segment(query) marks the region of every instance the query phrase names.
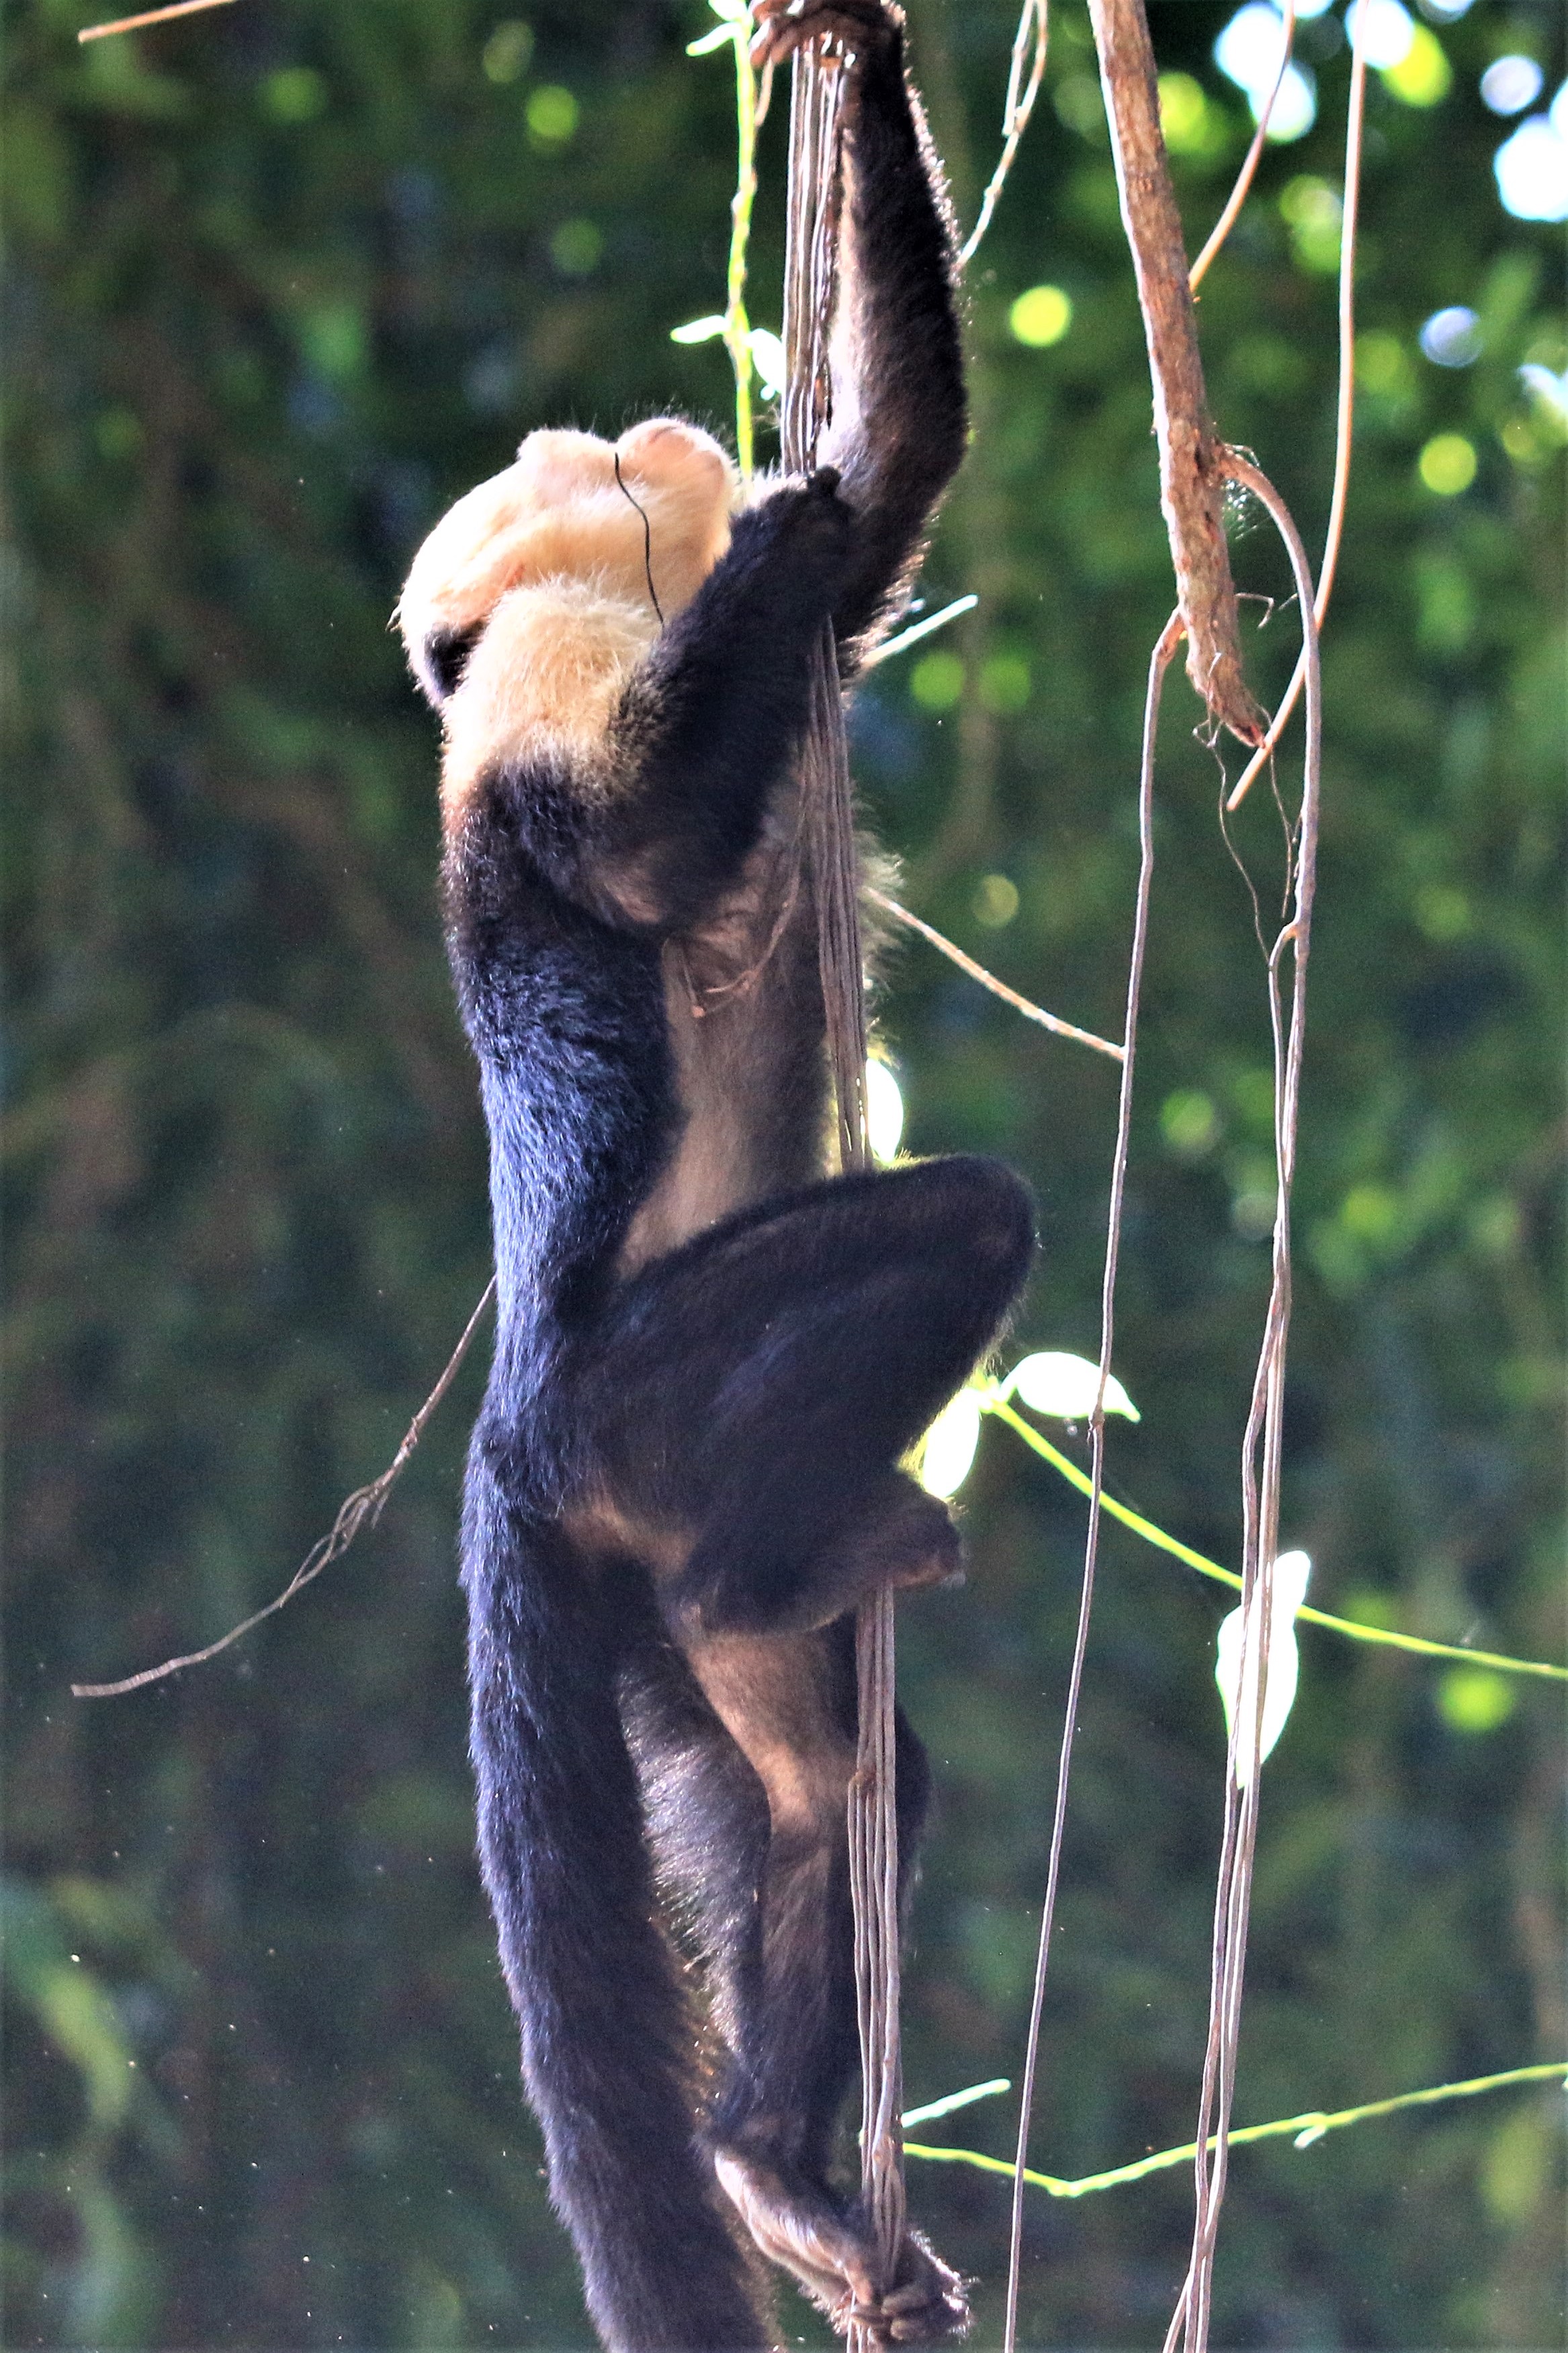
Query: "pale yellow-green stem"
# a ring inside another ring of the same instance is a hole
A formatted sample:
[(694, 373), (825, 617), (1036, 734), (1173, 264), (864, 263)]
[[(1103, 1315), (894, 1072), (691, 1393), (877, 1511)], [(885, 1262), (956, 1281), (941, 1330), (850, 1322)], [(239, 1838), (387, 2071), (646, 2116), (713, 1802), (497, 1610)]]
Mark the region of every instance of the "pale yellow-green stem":
[[(1304, 1605), (1295, 1613), (1299, 1619), (1359, 1641), (1396, 1648), (1426, 1656), (1443, 1658), (1504, 1672), (1568, 1682), (1568, 1668), (1430, 1641), (1362, 1623), (1343, 1620)], [(1100, 1509), (1152, 1544), (1207, 1577), (1240, 1590), (1243, 1578), (1184, 1544), (1106, 1493), (1100, 1498)], [(1026, 1421), (998, 1392), (982, 1392), (982, 1409), (1006, 1425), (1074, 1487), (1086, 1495), (1091, 1493), (1090, 1477)]]
[(745, 306), (749, 238), (757, 184), (755, 155), (757, 120), (757, 77), (749, 55), (750, 18), (737, 23), (733, 37), (736, 79), (738, 164), (736, 190), (731, 203), (731, 229), (727, 274), (724, 337), (735, 379), (737, 457), (742, 480), (750, 480), (753, 469), (752, 360), (750, 326)]
[[(1523, 2067), (1484, 2077), (1447, 2084), (1331, 2113), (1313, 2111), (1257, 2126), (1231, 2129), (1226, 2136), (1229, 2147), (1289, 2136), (1303, 2149), (1331, 2132), (1373, 2117), (1513, 2086), (1568, 2079), (1568, 2063), (1558, 2062)], [(1074, 2199), (1129, 2183), (1191, 2161), (1198, 2154), (1194, 2143), (1154, 2153), (1122, 2167), (1072, 2180), (1025, 2168), (1025, 2182), (1059, 2199)], [(975, 2151), (906, 2143), (905, 2156), (929, 2161), (956, 2163), (1011, 2179), (1016, 2171), (1013, 2162)]]

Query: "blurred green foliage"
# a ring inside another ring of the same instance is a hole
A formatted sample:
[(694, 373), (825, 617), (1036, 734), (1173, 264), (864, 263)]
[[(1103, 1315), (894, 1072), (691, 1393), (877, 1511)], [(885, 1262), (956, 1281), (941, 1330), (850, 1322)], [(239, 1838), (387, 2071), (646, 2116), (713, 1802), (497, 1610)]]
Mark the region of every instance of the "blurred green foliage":
[[(434, 744), (386, 632), (411, 550), (454, 495), (538, 425), (679, 408), (721, 421), (731, 405), (719, 345), (671, 344), (721, 294), (731, 167), (728, 62), (689, 63), (696, 6), (552, 0), (522, 20), (480, 0), (277, 0), (78, 49), (83, 0), (16, 0), (7, 15), (8, 2344), (17, 2347), (583, 2345), (588, 2331), (516, 2083), (515, 2040), (471, 1857), (458, 1619), (451, 1566), (456, 1481), (478, 1367), (436, 1426), (378, 1534), (282, 1618), (216, 1664), (126, 1700), (72, 1702), (71, 1676), (110, 1676), (209, 1639), (270, 1596), (340, 1498), (385, 1461), (481, 1289), (488, 1261), (482, 1144), (433, 893)], [(1544, 0), (1479, 5), (1436, 35), (1453, 85), (1438, 103), (1370, 90), (1358, 460), (1328, 639), (1325, 822), (1300, 1201), (1285, 1535), (1317, 1561), (1314, 1598), (1442, 1641), (1551, 1656), (1559, 1634), (1560, 433), (1520, 364), (1564, 366), (1551, 236), (1500, 211), (1489, 168), (1501, 127), (1475, 93), (1497, 54), (1523, 47), (1561, 78), (1560, 25)], [(972, 279), (976, 441), (928, 571), (928, 596), (980, 608), (862, 694), (857, 771), (915, 903), (1015, 984), (1068, 1018), (1113, 1030), (1135, 858), (1131, 786), (1146, 650), (1171, 602), (1141, 339), (1085, 25), (1061, 0), (1046, 100)], [(1306, 1634), (1296, 1716), (1268, 1769), (1238, 2121), (1367, 2100), (1568, 2048), (1557, 1926), (1556, 1695)], [(1216, 823), (1195, 707), (1173, 686), (1163, 735), (1152, 943), (1117, 1367), (1144, 1412), (1111, 1442), (1120, 1493), (1203, 1550), (1234, 1559), (1237, 1458), (1266, 1281), (1267, 1027), (1248, 904)], [(1210, 1671), (1223, 1599), (1108, 1531), (1070, 1826), (1035, 2159), (1076, 2176), (1189, 2137), (1205, 2018), (1223, 1731)], [(996, 1428), (966, 1492), (975, 1555), (969, 1588), (903, 1612), (902, 1677), (933, 1752), (942, 1806), (917, 1915), (906, 2031), (912, 2101), (1017, 2066), (1081, 1536), (1079, 1505)], [(1537, 2347), (1558, 2341), (1561, 2102), (1550, 2093), (1237, 2157), (1222, 2239), (1215, 2342), (1289, 2347)], [(1108, 1067), (1039, 1036), (912, 943), (882, 1001), (918, 1150), (996, 1151), (1039, 1193), (1043, 1258), (1018, 1343), (1092, 1352), (1114, 1092)], [(1304, 34), (1322, 112), (1300, 144), (1271, 152), (1200, 311), (1211, 398), (1286, 492), (1311, 543), (1322, 529), (1331, 452), (1339, 123), (1346, 58), (1331, 15)], [(1184, 2257), (1188, 2187), (1176, 2176), (1029, 2217), (1026, 2340), (1145, 2344), (1162, 2328)], [(963, 212), (992, 159), (1011, 20), (1002, 0), (914, 0), (914, 45)], [(1208, 50), (1226, 12), (1152, 7), (1194, 247), (1217, 211), (1249, 128)], [(980, 2342), (996, 2334), (1005, 2195), (982, 2177), (930, 2168), (913, 2183), (943, 2250), (982, 2279)], [(754, 306), (777, 288), (783, 109), (765, 133)], [(1257, 789), (1231, 831), (1267, 904), (1280, 875), (1278, 818)], [(1437, 308), (1471, 307), (1480, 356), (1446, 369), (1422, 356), (1416, 331)], [(1294, 649), (1290, 614), (1253, 605), (1255, 680), (1279, 692)], [(1285, 565), (1267, 530), (1237, 518), (1242, 585), (1282, 596)], [(1462, 488), (1426, 451), (1453, 436), (1475, 454)], [(1005, 2154), (1007, 2104), (962, 2120)]]

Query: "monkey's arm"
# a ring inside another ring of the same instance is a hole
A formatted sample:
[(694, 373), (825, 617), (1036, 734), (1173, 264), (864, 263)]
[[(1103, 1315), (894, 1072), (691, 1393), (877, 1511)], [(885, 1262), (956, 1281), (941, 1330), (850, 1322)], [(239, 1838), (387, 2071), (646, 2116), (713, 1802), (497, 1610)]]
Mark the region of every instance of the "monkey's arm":
[(828, 470), (804, 485), (787, 485), (737, 520), (730, 549), (689, 604), (667, 627), (625, 689), (602, 754), (584, 766), (531, 760), (525, 772), (494, 780), (523, 851), (553, 890), (612, 924), (658, 938), (690, 928), (734, 881), (760, 833), (770, 796), (784, 775), (807, 718), (811, 651), (834, 605), (854, 526)]
[(776, 54), (817, 31), (832, 32), (856, 52), (845, 97), (845, 185), (840, 242), (840, 287), (832, 343), (833, 417), (820, 455), (841, 473), (841, 494), (857, 517), (852, 561), (834, 613), (847, 670), (862, 642), (900, 610), (934, 506), (961, 462), (968, 427), (958, 311), (957, 238), (942, 174), (920, 103), (906, 78), (902, 13), (884, 0), (809, 0), (799, 17), (779, 17), (776, 0), (763, 0), (756, 15)]

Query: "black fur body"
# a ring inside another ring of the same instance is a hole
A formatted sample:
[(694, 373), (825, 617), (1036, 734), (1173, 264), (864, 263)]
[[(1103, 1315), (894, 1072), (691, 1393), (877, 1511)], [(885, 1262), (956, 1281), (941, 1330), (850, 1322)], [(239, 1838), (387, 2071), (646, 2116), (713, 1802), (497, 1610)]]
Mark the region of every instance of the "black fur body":
[[(957, 1573), (959, 1545), (948, 1514), (896, 1466), (994, 1338), (1023, 1282), (1033, 1243), (1028, 1199), (1004, 1168), (961, 1158), (825, 1180), (826, 1080), (814, 908), (799, 867), (793, 763), (806, 724), (810, 650), (831, 616), (847, 668), (902, 598), (932, 506), (961, 458), (965, 425), (949, 221), (935, 164), (903, 74), (900, 19), (878, 0), (812, 0), (804, 28), (855, 37), (833, 467), (757, 496), (636, 659), (608, 670), (604, 726), (576, 728), (548, 664), (550, 723), (518, 722), (500, 675), (500, 607), (413, 574), (403, 613), (416, 666), (447, 715), (446, 902), (450, 954), (489, 1125), (498, 1302), (497, 1353), (469, 1458), (462, 1532), (481, 1854), (557, 2207), (576, 2242), (595, 2325), (616, 2353), (736, 2353), (773, 2343), (758, 2245), (841, 2317), (858, 2306), (885, 2340), (951, 2337), (966, 2319), (957, 2279), (912, 2235), (896, 2279), (881, 2280), (856, 2212), (827, 2175), (856, 2051), (844, 1801), (855, 1744), (851, 1610), (878, 1583), (922, 1584)], [(649, 595), (659, 558), (658, 469), (710, 463), (694, 429), (664, 423), (622, 438), (654, 486)], [(536, 566), (500, 600), (535, 653), (566, 590)], [(924, 1756), (900, 1721), (900, 1836), (908, 1871), (926, 1802)], [(680, 1946), (704, 1964), (706, 2040), (683, 1982)]]

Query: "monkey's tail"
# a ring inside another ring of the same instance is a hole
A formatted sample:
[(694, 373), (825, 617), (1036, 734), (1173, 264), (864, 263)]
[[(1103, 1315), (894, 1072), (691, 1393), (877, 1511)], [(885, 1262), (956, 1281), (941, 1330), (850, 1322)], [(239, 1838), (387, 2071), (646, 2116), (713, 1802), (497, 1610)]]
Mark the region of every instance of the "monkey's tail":
[(478, 1432), (469, 1462), (464, 1515), (464, 1580), (468, 1600), (473, 1758), (478, 1782), (480, 1862), (497, 1922), (503, 1968), (521, 2024), (524, 2077), (546, 2139), (552, 2200), (576, 2243), (592, 2320), (612, 2353), (751, 2353), (773, 2342), (759, 2316), (751, 2270), (731, 2233), (711, 2164), (695, 2139), (692, 2107), (693, 2022), (658, 1924), (638, 1792), (616, 1702), (613, 1651), (583, 1565), (560, 1527), (532, 1524), (510, 1504)]

